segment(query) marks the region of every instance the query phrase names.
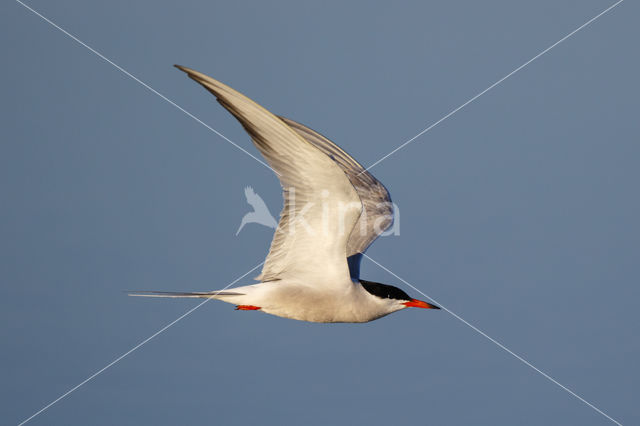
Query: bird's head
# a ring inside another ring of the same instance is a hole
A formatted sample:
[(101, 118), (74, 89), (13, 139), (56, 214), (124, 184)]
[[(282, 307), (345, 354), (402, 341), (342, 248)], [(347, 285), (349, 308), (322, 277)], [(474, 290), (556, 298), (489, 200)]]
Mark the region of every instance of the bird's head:
[(379, 298), (387, 300), (391, 303), (397, 305), (397, 310), (406, 308), (407, 307), (412, 307), (430, 309), (440, 309), (439, 307), (433, 304), (410, 297), (406, 292), (396, 287), (389, 285), (362, 280), (360, 282), (364, 289), (372, 295)]

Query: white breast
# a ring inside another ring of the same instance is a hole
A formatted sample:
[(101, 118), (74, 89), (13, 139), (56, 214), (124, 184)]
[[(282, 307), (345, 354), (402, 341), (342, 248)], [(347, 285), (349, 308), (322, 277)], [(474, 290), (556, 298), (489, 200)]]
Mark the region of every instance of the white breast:
[(233, 290), (246, 294), (239, 296), (222, 296), (218, 299), (231, 303), (257, 306), (266, 313), (287, 318), (306, 321), (327, 323), (340, 322), (369, 322), (406, 307), (392, 299), (384, 299), (371, 295), (358, 283), (333, 283), (321, 285), (314, 283), (303, 283), (281, 280), (236, 288)]

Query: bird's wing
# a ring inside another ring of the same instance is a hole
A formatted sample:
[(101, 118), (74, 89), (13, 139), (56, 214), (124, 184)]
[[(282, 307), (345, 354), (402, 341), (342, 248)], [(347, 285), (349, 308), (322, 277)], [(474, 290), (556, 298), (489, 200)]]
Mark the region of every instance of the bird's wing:
[(327, 282), (345, 282), (349, 275), (346, 259), (346, 248), (350, 233), (362, 210), (362, 205), (354, 187), (339, 166), (320, 150), (300, 136), (280, 119), (242, 94), (219, 82), (194, 70), (178, 66), (182, 70), (216, 96), (218, 101), (237, 118), (251, 137), (254, 143), (277, 175), (284, 190), (284, 208), (261, 274), (258, 278), (262, 281), (274, 281), (291, 275), (299, 279), (305, 276), (326, 278)]
[[(364, 252), (373, 242), (377, 237), (390, 227), (393, 222), (393, 207), (389, 192), (379, 181), (354, 159), (342, 149), (325, 137), (303, 125), (285, 117), (280, 117), (286, 124), (302, 137), (335, 161), (347, 176), (355, 188), (363, 206), (363, 211), (352, 231), (347, 244), (347, 256), (350, 257)], [(357, 256), (353, 258), (359, 260), (362, 256)]]

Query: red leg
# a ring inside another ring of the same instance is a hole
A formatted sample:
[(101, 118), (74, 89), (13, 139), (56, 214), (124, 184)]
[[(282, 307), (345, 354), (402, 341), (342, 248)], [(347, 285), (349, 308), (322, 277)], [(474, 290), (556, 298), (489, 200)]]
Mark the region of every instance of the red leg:
[(236, 310), (258, 310), (262, 308), (256, 306), (250, 305), (238, 305), (237, 307), (236, 305)]

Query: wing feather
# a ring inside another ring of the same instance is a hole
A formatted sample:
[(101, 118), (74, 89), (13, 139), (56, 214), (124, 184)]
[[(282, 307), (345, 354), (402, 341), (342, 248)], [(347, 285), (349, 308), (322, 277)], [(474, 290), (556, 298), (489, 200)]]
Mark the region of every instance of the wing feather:
[(345, 173), (356, 190), (363, 205), (363, 211), (353, 229), (347, 244), (347, 253), (348, 257), (364, 252), (373, 242), (377, 237), (390, 227), (393, 222), (393, 207), (389, 192), (378, 180), (354, 159), (342, 149), (325, 137), (311, 129), (295, 121), (284, 117), (279, 118), (302, 137), (335, 161)]
[(356, 190), (339, 165), (314, 145), (306, 140), (280, 119), (253, 101), (231, 88), (203, 74), (185, 67), (176, 66), (216, 96), (219, 103), (235, 116), (249, 134), (258, 149), (278, 176), (283, 189), (284, 207), (281, 213), (280, 221), (259, 279), (264, 282), (278, 280), (290, 274), (299, 278), (307, 274), (311, 277), (325, 276), (328, 283), (333, 280), (345, 283), (342, 277), (348, 280), (349, 274), (346, 258), (349, 236), (362, 210), (362, 204)]

